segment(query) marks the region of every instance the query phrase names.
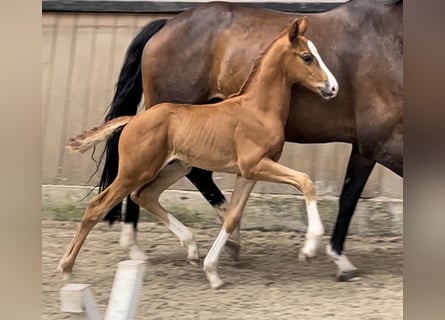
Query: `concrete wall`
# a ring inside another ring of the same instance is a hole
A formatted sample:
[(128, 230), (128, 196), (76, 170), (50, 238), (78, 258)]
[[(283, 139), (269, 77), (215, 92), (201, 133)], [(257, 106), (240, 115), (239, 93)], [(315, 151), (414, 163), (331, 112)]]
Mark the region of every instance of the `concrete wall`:
[[(88, 179), (95, 170), (95, 165), (88, 154), (69, 154), (64, 147), (67, 139), (93, 126), (100, 124), (111, 99), (114, 87), (126, 49), (138, 29), (150, 21), (172, 15), (156, 14), (82, 14), (44, 13), (42, 31), (42, 103), (43, 157), (42, 184), (71, 185), (93, 185), (97, 183), (98, 174), (88, 183)], [(308, 173), (316, 183), (318, 194), (337, 196), (340, 191), (350, 150), (350, 145), (339, 143), (332, 143), (321, 145), (306, 145), (286, 144), (284, 153), (280, 162), (293, 168)], [(399, 199), (403, 197), (402, 180), (388, 170), (378, 165), (374, 170), (363, 194), (365, 198), (381, 196)], [(253, 191), (261, 193), (279, 193), (292, 194), (296, 192), (289, 187), (268, 183), (259, 183)], [(232, 175), (216, 174), (216, 181), (223, 190), (231, 190), (234, 179)], [(194, 190), (194, 187), (184, 178), (170, 189)], [(96, 159), (101, 154), (102, 146), (96, 150)]]

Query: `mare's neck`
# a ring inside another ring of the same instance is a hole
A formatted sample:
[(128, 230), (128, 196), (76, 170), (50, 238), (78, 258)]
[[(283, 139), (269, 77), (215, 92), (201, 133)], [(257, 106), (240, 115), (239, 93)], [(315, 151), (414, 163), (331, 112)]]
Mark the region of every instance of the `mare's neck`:
[(273, 117), (281, 121), (284, 126), (288, 117), (290, 104), (292, 83), (288, 78), (286, 72), (282, 66), (281, 55), (272, 47), (264, 56), (259, 65), (257, 70), (243, 96), (252, 102), (247, 104), (246, 107), (255, 109), (263, 113), (267, 113), (267, 117)]

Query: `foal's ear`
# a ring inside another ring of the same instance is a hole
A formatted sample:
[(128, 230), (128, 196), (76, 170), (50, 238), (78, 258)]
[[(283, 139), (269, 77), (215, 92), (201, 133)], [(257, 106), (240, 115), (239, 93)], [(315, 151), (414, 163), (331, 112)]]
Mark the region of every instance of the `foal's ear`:
[(298, 36), (303, 36), (306, 31), (306, 24), (307, 18), (305, 15), (303, 18), (299, 19), (298, 18), (294, 20), (290, 26), (289, 31), (289, 40), (292, 42), (296, 40)]

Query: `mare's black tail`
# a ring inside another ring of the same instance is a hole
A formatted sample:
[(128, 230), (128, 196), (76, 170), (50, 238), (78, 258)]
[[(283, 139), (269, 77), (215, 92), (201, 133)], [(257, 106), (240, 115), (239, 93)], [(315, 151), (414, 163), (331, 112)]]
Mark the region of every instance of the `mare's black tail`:
[[(116, 84), (114, 96), (110, 105), (109, 110), (105, 117), (105, 122), (120, 116), (129, 115), (135, 115), (137, 112), (137, 108), (142, 98), (143, 88), (142, 90), (141, 60), (144, 47), (151, 37), (161, 29), (167, 21), (166, 19), (161, 19), (149, 23), (143, 27), (132, 41), (128, 47), (123, 65), (120, 72), (118, 80)], [(118, 144), (121, 128), (107, 139), (103, 155), (105, 161), (102, 174), (99, 185), (99, 190), (102, 191), (112, 183), (117, 176), (118, 166)], [(120, 203), (103, 218), (111, 224), (116, 220), (121, 220), (121, 208), (122, 204)]]

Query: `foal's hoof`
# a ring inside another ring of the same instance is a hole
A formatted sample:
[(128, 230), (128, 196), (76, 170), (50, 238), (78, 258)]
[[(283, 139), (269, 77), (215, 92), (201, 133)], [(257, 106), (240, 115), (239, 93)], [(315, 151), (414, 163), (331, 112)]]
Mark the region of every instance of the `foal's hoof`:
[(226, 250), (229, 254), (235, 261), (239, 261), (240, 255), (240, 251), (241, 247), (240, 244), (237, 243), (229, 239), (226, 242), (225, 246)]
[(209, 285), (211, 289), (217, 290), (223, 288), (225, 285), (225, 283), (219, 278), (209, 282)]
[(65, 283), (69, 283), (71, 279), (72, 275), (72, 271), (71, 270), (67, 270), (63, 268), (62, 263), (59, 263), (59, 264), (56, 270), (57, 273), (61, 273), (62, 275), (62, 282)]
[(336, 276), (335, 280), (339, 282), (344, 282), (353, 280), (358, 279), (359, 273), (358, 269), (353, 269), (351, 270), (338, 272)]
[(196, 268), (200, 268), (200, 259), (198, 258), (187, 258), (187, 262), (191, 264), (192, 266)]
[(216, 268), (208, 266), (208, 262), (207, 264), (205, 259), (204, 262), (204, 271), (206, 275), (206, 277), (209, 283), (210, 288), (215, 289), (221, 288), (224, 284), (224, 283), (220, 278), (216, 270)]
[(72, 273), (70, 272), (63, 272), (62, 275), (62, 280), (64, 284), (66, 284), (70, 282), (72, 277)]
[(299, 252), (298, 258), (300, 262), (310, 262), (312, 258), (314, 258), (316, 255), (316, 253), (305, 252), (305, 251), (301, 249)]
[(303, 247), (300, 249), (299, 254), (299, 260), (303, 262), (309, 261), (309, 259), (314, 258), (317, 254), (317, 250), (319, 246), (321, 238), (321, 235), (306, 235), (306, 240)]
[(63, 258), (62, 258), (59, 263), (57, 267), (56, 272), (61, 273), (71, 273), (72, 269), (72, 264), (69, 263), (67, 259)]
[(139, 248), (138, 246), (134, 245), (129, 249), (129, 255), (131, 260), (142, 261), (147, 261), (148, 259), (148, 258), (144, 251)]

